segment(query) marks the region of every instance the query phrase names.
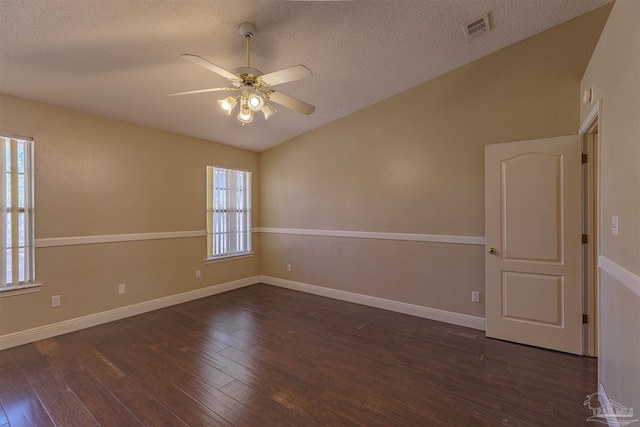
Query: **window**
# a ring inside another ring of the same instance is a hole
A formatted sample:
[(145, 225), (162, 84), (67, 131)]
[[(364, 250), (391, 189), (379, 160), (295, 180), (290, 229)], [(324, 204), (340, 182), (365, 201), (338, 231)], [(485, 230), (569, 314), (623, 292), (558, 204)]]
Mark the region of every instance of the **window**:
[(26, 285), (34, 282), (34, 263), (33, 194), (33, 141), (29, 139), (0, 135), (4, 152), (0, 157), (0, 168), (5, 171), (0, 178), (0, 187), (4, 190), (3, 205), (3, 211), (7, 213), (2, 223), (0, 239), (3, 243), (3, 250), (4, 256), (0, 257), (1, 279), (0, 288)]
[(207, 258), (213, 259), (234, 256), (251, 253), (251, 172), (212, 166), (207, 166)]

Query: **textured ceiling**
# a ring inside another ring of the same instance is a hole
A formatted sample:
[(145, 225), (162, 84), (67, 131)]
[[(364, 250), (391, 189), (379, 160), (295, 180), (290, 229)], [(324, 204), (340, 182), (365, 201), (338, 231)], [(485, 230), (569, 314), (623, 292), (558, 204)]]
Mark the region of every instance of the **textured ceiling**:
[[(178, 1), (0, 0), (0, 92), (77, 110), (258, 151), (263, 150), (363, 108), (605, 4), (611, 0), (405, 0), (301, 1), (252, 0)], [(197, 54), (228, 70), (246, 65), (244, 40), (236, 28), (247, 20), (258, 27), (251, 45), (251, 65), (266, 73), (302, 63), (314, 72), (311, 79), (279, 85), (276, 89), (317, 106), (310, 117), (276, 106), (279, 112), (267, 122), (261, 117), (243, 128), (236, 119), (220, 112), (216, 101), (227, 95), (221, 92), (167, 98), (167, 93), (229, 85), (226, 79), (180, 58), (181, 53)], [(482, 37), (466, 43), (461, 25), (488, 12), (494, 30)]]

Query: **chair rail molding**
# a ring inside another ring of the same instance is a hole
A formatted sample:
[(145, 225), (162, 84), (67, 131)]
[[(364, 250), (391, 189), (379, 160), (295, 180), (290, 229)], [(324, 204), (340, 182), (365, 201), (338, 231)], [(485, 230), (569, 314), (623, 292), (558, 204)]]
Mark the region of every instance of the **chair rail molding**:
[(310, 229), (286, 228), (268, 227), (259, 227), (253, 230), (262, 233), (316, 236), (351, 238), (389, 240), (414, 241), (444, 243), (478, 245), (485, 245), (485, 236), (468, 236), (446, 235), (406, 233), (377, 232), (365, 231), (332, 230)]

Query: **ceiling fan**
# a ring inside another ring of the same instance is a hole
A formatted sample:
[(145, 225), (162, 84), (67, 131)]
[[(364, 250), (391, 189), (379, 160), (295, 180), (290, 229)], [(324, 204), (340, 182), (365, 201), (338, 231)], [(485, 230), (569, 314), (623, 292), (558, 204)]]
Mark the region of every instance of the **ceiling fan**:
[(251, 67), (250, 60), (250, 40), (257, 28), (251, 23), (246, 22), (239, 25), (239, 31), (246, 39), (246, 48), (247, 66), (237, 68), (230, 72), (218, 66), (199, 56), (190, 54), (182, 54), (181, 57), (218, 74), (228, 79), (234, 87), (225, 87), (204, 89), (167, 94), (170, 96), (175, 96), (220, 91), (240, 91), (239, 95), (233, 95), (218, 101), (221, 109), (230, 116), (235, 106), (240, 102), (240, 109), (237, 119), (244, 124), (252, 122), (254, 117), (254, 112), (262, 111), (266, 121), (278, 111), (268, 103), (270, 101), (307, 115), (312, 114), (315, 110), (315, 106), (278, 91), (273, 90), (272, 87), (277, 85), (307, 78), (313, 75), (311, 71), (303, 65), (297, 65), (267, 74), (263, 74), (260, 70)]

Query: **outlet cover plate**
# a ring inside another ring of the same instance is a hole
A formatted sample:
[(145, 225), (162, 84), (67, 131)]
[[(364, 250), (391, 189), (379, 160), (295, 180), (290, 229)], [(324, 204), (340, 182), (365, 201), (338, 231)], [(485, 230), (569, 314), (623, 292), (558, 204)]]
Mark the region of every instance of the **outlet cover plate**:
[(472, 302), (479, 303), (480, 301), (480, 292), (478, 291), (472, 291)]

